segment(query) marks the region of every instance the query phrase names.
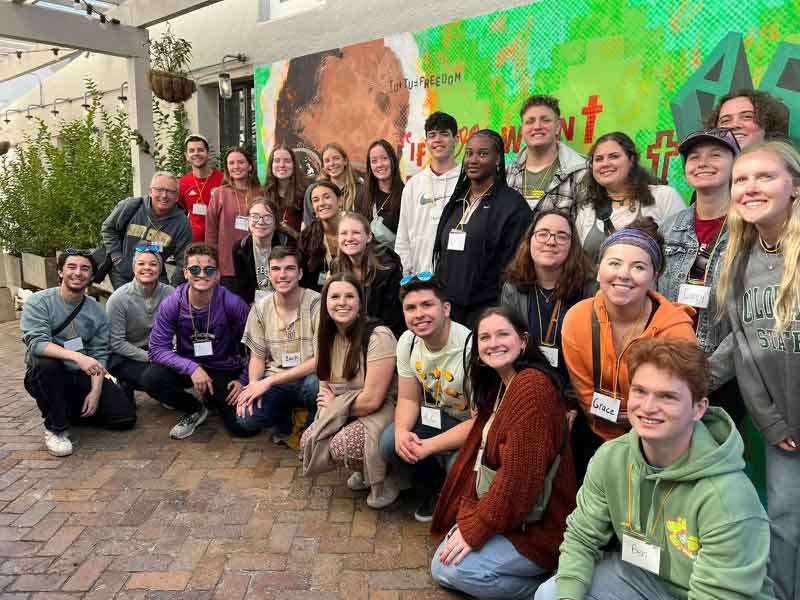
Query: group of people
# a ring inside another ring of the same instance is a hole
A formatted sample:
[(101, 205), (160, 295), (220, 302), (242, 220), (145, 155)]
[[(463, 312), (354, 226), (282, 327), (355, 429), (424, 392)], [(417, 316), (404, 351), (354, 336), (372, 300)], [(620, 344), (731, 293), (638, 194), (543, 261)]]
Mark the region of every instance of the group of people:
[[(506, 170), (502, 137), (492, 130), (478, 130), (465, 141), (463, 163), (456, 164), (457, 121), (447, 113), (433, 113), (424, 123), (430, 165), (403, 184), (393, 146), (381, 139), (368, 146), (365, 180), (356, 174), (342, 146), (331, 142), (322, 151), (323, 174), (309, 186), (292, 150), (278, 145), (269, 156), (266, 186), (260, 188), (252, 158), (241, 148), (226, 153), (221, 174), (208, 168), (208, 143), (199, 135), (188, 138), (185, 150), (193, 171), (180, 179), (157, 172), (148, 197), (123, 200), (102, 225), (115, 288), (105, 308), (85, 294), (97, 266), (89, 251), (69, 249), (58, 257), (61, 286), (34, 294), (24, 306), (21, 325), (27, 349), (25, 386), (43, 412), (46, 448), (58, 457), (72, 453), (69, 425), (81, 421), (119, 430), (135, 426), (135, 389), (182, 414), (169, 434), (178, 440), (191, 436), (214, 409), (234, 437), (266, 433), (277, 444), (297, 432), (305, 476), (345, 466), (350, 490), (365, 490), (370, 508), (385, 509), (410, 487), (420, 500), (414, 516), (443, 538), (431, 564), (432, 577), (443, 586), (486, 598), (797, 598), (800, 594), (800, 510), (795, 500), (800, 471), (800, 414), (792, 402), (800, 383), (792, 373), (800, 364), (800, 207), (800, 153), (782, 138), (789, 122), (784, 105), (764, 92), (743, 90), (722, 98), (703, 130), (687, 135), (678, 147), (692, 198), (688, 208), (674, 188), (659, 184), (642, 168), (634, 142), (621, 131), (600, 136), (585, 158), (561, 143), (558, 100), (536, 94), (520, 110), (525, 147)], [(768, 515), (744, 472), (742, 418), (749, 413), (766, 442)], [(166, 282), (164, 260), (175, 257), (174, 287)]]

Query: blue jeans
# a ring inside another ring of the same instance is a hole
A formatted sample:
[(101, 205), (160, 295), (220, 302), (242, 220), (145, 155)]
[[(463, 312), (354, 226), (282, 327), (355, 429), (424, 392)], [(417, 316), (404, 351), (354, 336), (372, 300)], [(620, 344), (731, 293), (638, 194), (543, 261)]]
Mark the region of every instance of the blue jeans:
[[(401, 466), (412, 467), (415, 481), (415, 487), (419, 488), (428, 493), (437, 493), (441, 490), (447, 473), (455, 461), (457, 454), (455, 450), (439, 456), (430, 456), (413, 465), (408, 464), (397, 454), (395, 444), (395, 423), (390, 423), (382, 433), (379, 442), (380, 451), (382, 456), (387, 463)], [(428, 439), (436, 436), (458, 425), (462, 422), (442, 411), (441, 420), (442, 430), (423, 425), (419, 417), (412, 431), (421, 439)]]
[(246, 430), (255, 432), (276, 426), (281, 433), (287, 434), (292, 432), (292, 413), (294, 408), (305, 408), (308, 412), (305, 428), (312, 422), (316, 413), (316, 400), (319, 390), (319, 380), (313, 372), (301, 380), (292, 383), (273, 385), (262, 397), (260, 406), (253, 405), (253, 414), (237, 418), (239, 426)]
[(800, 453), (791, 453), (766, 443), (766, 474), (768, 514), (770, 522), (770, 560), (768, 573), (775, 585), (776, 596), (780, 600), (795, 600), (800, 595)]
[(548, 572), (519, 553), (510, 541), (502, 535), (495, 535), (479, 550), (473, 550), (458, 564), (443, 565), (438, 558), (446, 540), (442, 542), (434, 554), (431, 565), (431, 577), (440, 585), (479, 598), (506, 599), (531, 598)]
[[(676, 600), (666, 590), (663, 582), (657, 575), (623, 561), (619, 553), (608, 553), (605, 557), (595, 564), (590, 588), (585, 597), (586, 600)], [(536, 593), (535, 600), (557, 600), (555, 577), (552, 577), (540, 586)]]

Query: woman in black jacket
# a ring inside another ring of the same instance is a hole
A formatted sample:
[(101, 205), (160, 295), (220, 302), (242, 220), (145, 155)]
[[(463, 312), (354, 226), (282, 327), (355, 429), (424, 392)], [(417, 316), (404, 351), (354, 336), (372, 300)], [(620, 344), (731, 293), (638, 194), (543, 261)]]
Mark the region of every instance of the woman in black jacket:
[(445, 283), (447, 296), (452, 303), (451, 318), (470, 328), (483, 308), (495, 304), (500, 295), (501, 274), (516, 252), (519, 241), (534, 217), (522, 196), (506, 184), (503, 140), (497, 132), (486, 129), (477, 132), (470, 137), (467, 143), (461, 172), (453, 194), (444, 208), (439, 222), (434, 248), (434, 268), (436, 276)]
[(367, 315), (378, 319), (398, 337), (406, 329), (399, 295), (402, 266), (398, 255), (390, 248), (375, 241), (368, 220), (360, 213), (350, 212), (340, 216), (338, 227), (338, 241), (339, 253), (333, 263), (332, 272), (352, 272), (364, 286)]
[(269, 256), (272, 248), (279, 245), (294, 244), (294, 239), (285, 232), (282, 225), (277, 224), (276, 216), (278, 212), (277, 205), (272, 201), (259, 196), (251, 202), (248, 211), (248, 223), (250, 234), (233, 246), (233, 256), (236, 287), (235, 292), (244, 300), (250, 304), (271, 292), (273, 288), (269, 276)]

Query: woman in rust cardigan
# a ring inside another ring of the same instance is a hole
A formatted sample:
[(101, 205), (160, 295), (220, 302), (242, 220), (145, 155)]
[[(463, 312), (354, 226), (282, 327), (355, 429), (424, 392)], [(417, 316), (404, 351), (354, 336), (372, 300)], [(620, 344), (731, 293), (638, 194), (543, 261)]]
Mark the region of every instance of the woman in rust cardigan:
[[(432, 576), (440, 585), (482, 598), (531, 598), (548, 573), (556, 568), (567, 517), (575, 507), (576, 485), (571, 451), (568, 439), (566, 411), (560, 399), (560, 383), (536, 344), (529, 341), (526, 327), (521, 317), (508, 307), (494, 307), (485, 310), (478, 319), (474, 331), (470, 361), (467, 370), (469, 396), (477, 413), (477, 418), (441, 492), (432, 523), (432, 533), (445, 536), (431, 561)], [(546, 480), (552, 484), (549, 499), (544, 493)], [(494, 479), (484, 479), (493, 470)], [(534, 516), (533, 507), (539, 507), (539, 514)], [(480, 480), (480, 498), (476, 484)]]

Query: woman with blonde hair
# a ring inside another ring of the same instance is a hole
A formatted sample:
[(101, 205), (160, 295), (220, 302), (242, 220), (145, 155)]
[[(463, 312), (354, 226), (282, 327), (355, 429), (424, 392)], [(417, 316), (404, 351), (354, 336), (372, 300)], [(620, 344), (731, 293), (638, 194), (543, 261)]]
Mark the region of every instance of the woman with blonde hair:
[[(343, 210), (350, 212), (355, 211), (363, 204), (364, 188), (363, 179), (356, 174), (345, 150), (340, 144), (334, 142), (324, 145), (321, 155), (323, 171), (316, 181), (330, 181), (336, 184), (342, 192), (341, 200)], [(315, 218), (309, 191), (307, 189), (304, 202), (303, 227), (307, 227)]]
[(800, 387), (800, 231), (800, 154), (787, 143), (775, 141), (746, 147), (733, 164), (730, 212), (728, 216), (729, 239), (716, 297), (732, 328), (732, 332), (710, 358), (715, 387), (734, 375), (733, 366), (747, 408), (766, 441), (767, 504), (771, 530), (769, 575), (776, 584), (777, 597), (782, 600), (800, 597), (800, 481), (800, 405), (797, 401)]

